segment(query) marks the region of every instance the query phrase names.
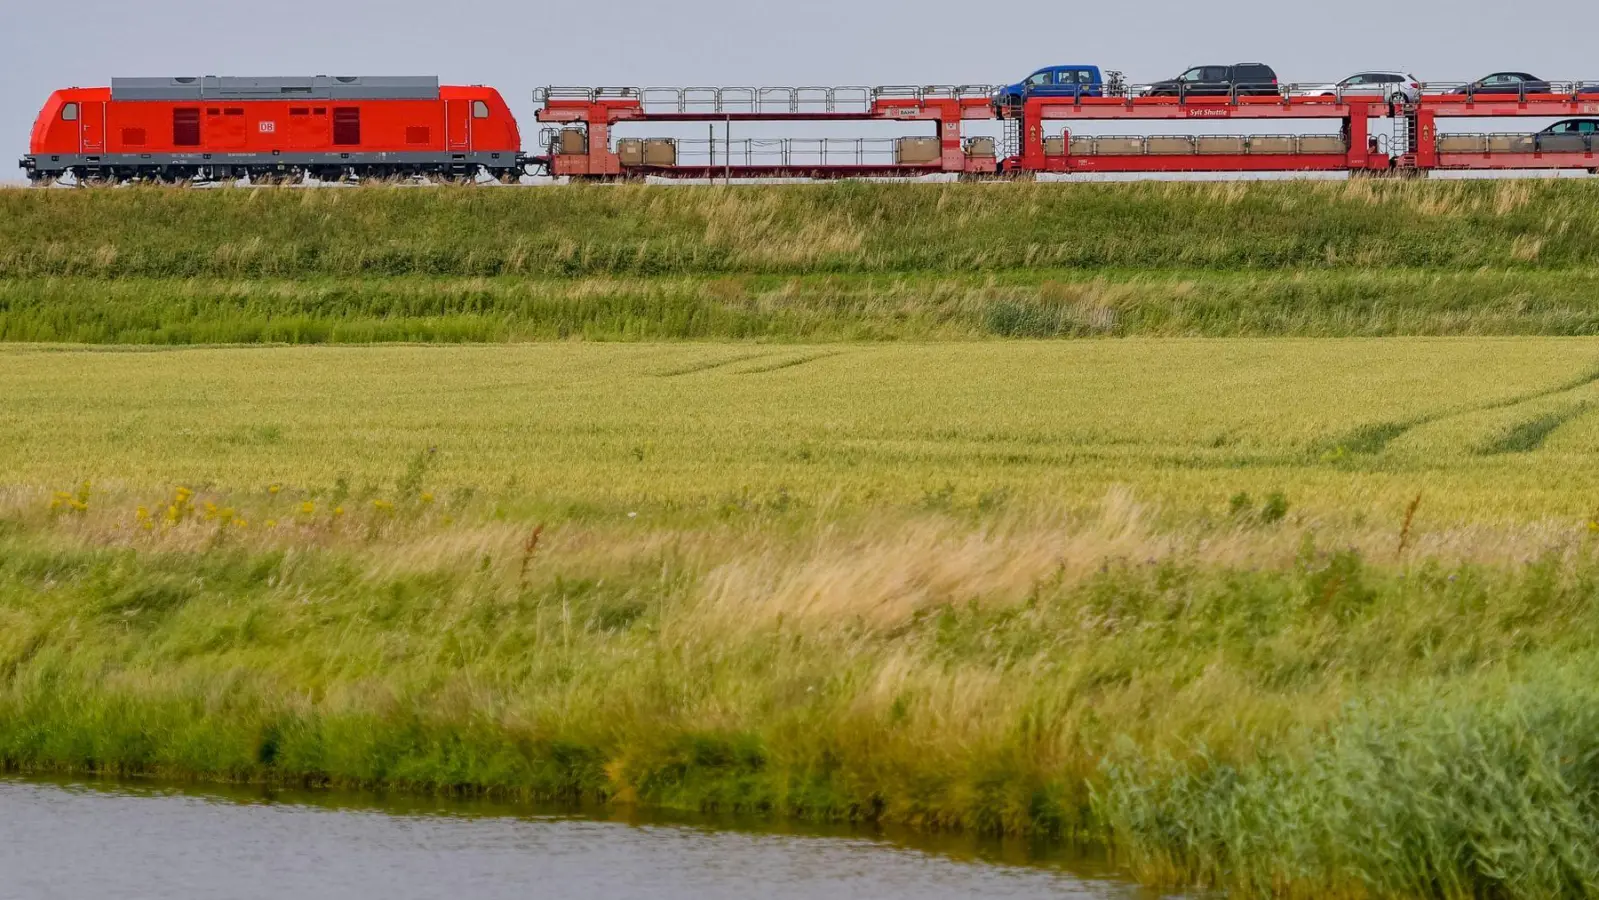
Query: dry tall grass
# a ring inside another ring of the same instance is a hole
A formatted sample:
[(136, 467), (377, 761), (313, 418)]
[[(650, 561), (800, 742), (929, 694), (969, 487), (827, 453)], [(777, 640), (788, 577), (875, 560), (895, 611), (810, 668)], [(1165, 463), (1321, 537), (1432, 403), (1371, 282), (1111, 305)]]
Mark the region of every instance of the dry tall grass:
[[(1364, 526), (1254, 515), (1177, 527), (1132, 489), (1115, 488), (1088, 512), (1049, 515), (880, 512), (863, 517), (771, 515), (679, 525), (567, 521), (543, 529), (531, 555), (532, 522), (499, 520), (498, 498), (481, 497), (447, 512), (417, 496), (336, 512), (292, 489), (237, 501), (197, 491), (179, 521), (114, 508), (92, 494), (85, 510), (14, 491), (0, 519), (0, 760), (11, 766), (495, 793), (1009, 831), (1110, 844), (1151, 881), (1213, 881), (1252, 895), (1431, 896), (1411, 879), (1418, 865), (1444, 870), (1463, 890), (1533, 898), (1587, 875), (1520, 873), (1591, 837), (1580, 815), (1509, 848), (1507, 875), (1449, 862), (1507, 834), (1493, 824), (1551, 771), (1582, 786), (1586, 699), (1567, 690), (1566, 674), (1587, 664), (1594, 635), (1593, 536), (1564, 522), (1418, 528), (1402, 562), (1392, 553), (1400, 522)], [(1516, 721), (1548, 750), (1410, 743), (1416, 728), (1499, 735), (1510, 691), (1539, 691), (1558, 714)], [(1494, 795), (1427, 774), (1438, 763), (1473, 766), (1505, 785)], [(1398, 848), (1374, 856), (1356, 838), (1364, 820), (1380, 821)], [(1347, 820), (1324, 792), (1356, 805), (1404, 800)], [(1561, 801), (1585, 816), (1588, 793), (1575, 789)], [(267, 528), (260, 505), (289, 512)], [(1248, 818), (1219, 816), (1218, 804), (1251, 811)]]

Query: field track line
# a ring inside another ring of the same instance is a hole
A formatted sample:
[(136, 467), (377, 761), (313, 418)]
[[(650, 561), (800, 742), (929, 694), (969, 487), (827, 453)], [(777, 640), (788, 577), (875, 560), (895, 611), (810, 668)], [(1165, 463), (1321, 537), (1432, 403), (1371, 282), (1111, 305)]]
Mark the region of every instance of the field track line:
[(768, 373), (794, 367), (819, 360), (841, 355), (845, 351), (831, 351), (792, 358), (769, 365), (739, 370), (732, 374), (743, 375), (748, 375)]
[(773, 356), (772, 351), (763, 351), (756, 353), (745, 354), (709, 361), (701, 362), (678, 368), (655, 373), (656, 377), (674, 377), (708, 371), (742, 362)]
[[(1462, 415), (1508, 408), (1532, 401), (1574, 391), (1599, 381), (1599, 364), (1577, 377), (1550, 387), (1475, 406), (1425, 414), (1410, 419), (1392, 422), (1381, 422), (1364, 425), (1329, 443), (1329, 449), (1342, 448), (1351, 453), (1366, 455), (1380, 453), (1392, 442), (1414, 428)], [(1579, 405), (1579, 410), (1586, 410), (1586, 404)]]
[(1540, 449), (1555, 431), (1570, 422), (1581, 417), (1592, 409), (1592, 403), (1584, 402), (1570, 407), (1519, 422), (1503, 430), (1491, 439), (1475, 448), (1476, 455), (1497, 455), (1513, 453), (1527, 453)]

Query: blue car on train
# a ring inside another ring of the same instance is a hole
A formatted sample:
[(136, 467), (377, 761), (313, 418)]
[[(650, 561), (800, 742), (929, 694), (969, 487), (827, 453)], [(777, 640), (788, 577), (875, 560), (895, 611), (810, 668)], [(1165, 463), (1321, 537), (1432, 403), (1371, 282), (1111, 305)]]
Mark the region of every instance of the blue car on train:
[(1066, 64), (1046, 67), (1037, 71), (1022, 81), (999, 88), (992, 95), (996, 106), (1020, 107), (1028, 98), (1037, 96), (1060, 97), (1096, 97), (1105, 96), (1105, 86), (1100, 67), (1091, 65)]

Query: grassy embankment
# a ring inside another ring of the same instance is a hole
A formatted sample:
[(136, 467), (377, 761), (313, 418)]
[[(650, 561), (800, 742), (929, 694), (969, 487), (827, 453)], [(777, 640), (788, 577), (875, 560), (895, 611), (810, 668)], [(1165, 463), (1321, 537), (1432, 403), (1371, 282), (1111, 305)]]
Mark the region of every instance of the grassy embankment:
[(1599, 886), (1598, 522), (1597, 343), (1569, 338), (1384, 341), (1144, 341), (905, 346), (588, 346), (0, 351), (0, 755), (7, 766), (477, 791), (977, 827), (1110, 843), (1143, 877), (1306, 896), (1583, 897)]
[(732, 188), (585, 187), (518, 190), (197, 190), (0, 191), (0, 341), (183, 343), (717, 339), (789, 341), (1134, 335), (1598, 334), (1599, 189), (1587, 182), (1388, 183), (1363, 180), (1345, 183), (892, 185), (854, 184)]

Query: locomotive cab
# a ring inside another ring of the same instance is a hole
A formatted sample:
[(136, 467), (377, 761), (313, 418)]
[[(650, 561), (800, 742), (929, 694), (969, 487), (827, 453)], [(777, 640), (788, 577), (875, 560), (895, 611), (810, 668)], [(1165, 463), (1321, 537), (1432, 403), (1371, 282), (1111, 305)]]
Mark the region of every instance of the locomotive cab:
[(29, 145), (29, 154), (19, 162), (32, 182), (47, 181), (64, 173), (70, 164), (63, 162), (80, 159), (91, 164), (99, 164), (104, 153), (104, 109), (109, 96), (108, 89), (85, 88), (70, 88), (53, 92), (42, 107), (33, 125)]

